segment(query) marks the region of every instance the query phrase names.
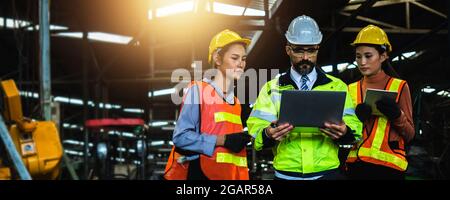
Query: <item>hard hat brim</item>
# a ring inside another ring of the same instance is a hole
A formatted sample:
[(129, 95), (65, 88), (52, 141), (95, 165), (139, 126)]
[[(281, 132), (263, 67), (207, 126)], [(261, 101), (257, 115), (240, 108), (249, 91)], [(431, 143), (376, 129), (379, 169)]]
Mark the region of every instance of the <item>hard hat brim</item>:
[(251, 42), (251, 40), (246, 38), (241, 38), (243, 39), (239, 39), (232, 42), (229, 44), (240, 43), (244, 43), (246, 48)]
[[(224, 46), (228, 45), (238, 43), (244, 44), (245, 48), (247, 48), (251, 42), (251, 40), (246, 38), (242, 38), (240, 39), (234, 40), (234, 41), (227, 44)], [(210, 63), (212, 59), (212, 54), (209, 54), (208, 57), (208, 62)]]

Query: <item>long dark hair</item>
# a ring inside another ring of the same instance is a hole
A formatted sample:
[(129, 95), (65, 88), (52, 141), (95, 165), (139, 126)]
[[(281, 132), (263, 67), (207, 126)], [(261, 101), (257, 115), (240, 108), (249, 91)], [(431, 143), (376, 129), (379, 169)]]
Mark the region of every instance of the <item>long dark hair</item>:
[[(391, 64), (388, 58), (382, 64), (381, 69), (388, 75), (395, 78), (400, 78), (400, 77)], [(358, 46), (367, 46), (375, 48), (380, 55), (387, 51), (387, 47), (383, 45), (367, 44), (359, 44), (355, 46), (355, 51)]]

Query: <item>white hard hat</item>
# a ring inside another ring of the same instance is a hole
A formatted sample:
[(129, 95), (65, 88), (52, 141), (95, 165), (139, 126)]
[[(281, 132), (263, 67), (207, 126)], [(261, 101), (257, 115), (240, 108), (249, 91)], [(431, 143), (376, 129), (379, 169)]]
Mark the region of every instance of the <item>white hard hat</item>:
[(308, 16), (304, 15), (303, 15), (296, 18), (291, 22), (287, 31), (286, 32), (285, 36), (289, 43), (297, 45), (315, 45), (320, 44), (320, 43), (322, 39), (322, 34), (319, 29), (319, 27), (315, 20)]

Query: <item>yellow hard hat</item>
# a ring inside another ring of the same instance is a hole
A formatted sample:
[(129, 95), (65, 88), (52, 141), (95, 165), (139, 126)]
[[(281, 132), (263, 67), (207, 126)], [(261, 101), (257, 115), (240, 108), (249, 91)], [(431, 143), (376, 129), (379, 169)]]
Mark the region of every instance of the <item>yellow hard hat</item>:
[(382, 29), (377, 26), (373, 25), (369, 25), (365, 27), (358, 33), (358, 34), (356, 38), (353, 43), (350, 44), (354, 46), (358, 44), (369, 44), (382, 45), (386, 47), (388, 52), (392, 52), (392, 46), (390, 43), (386, 34)]
[(233, 43), (241, 43), (245, 44), (245, 48), (246, 47), (250, 44), (251, 40), (244, 38), (243, 38), (238, 34), (235, 32), (225, 29), (214, 36), (211, 41), (209, 47), (208, 63), (211, 63), (212, 59), (212, 55), (217, 49), (222, 48), (227, 45)]

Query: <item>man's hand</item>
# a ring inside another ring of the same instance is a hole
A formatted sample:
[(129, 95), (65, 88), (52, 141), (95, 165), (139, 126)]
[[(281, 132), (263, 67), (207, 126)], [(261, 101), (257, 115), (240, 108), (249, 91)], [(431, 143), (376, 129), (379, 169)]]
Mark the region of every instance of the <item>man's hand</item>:
[(326, 122), (324, 125), (325, 128), (320, 128), (320, 132), (321, 131), (331, 138), (331, 139), (336, 140), (340, 138), (345, 135), (347, 131), (347, 127), (345, 123), (343, 122), (342, 122), (339, 124), (330, 123)]
[[(294, 126), (289, 124), (290, 123), (285, 123), (274, 127), (270, 126), (265, 129), (265, 133), (268, 137), (273, 139), (277, 141), (279, 141), (283, 140), (288, 133), (294, 128)], [(271, 123), (273, 124), (277, 124), (277, 121), (275, 121)]]

